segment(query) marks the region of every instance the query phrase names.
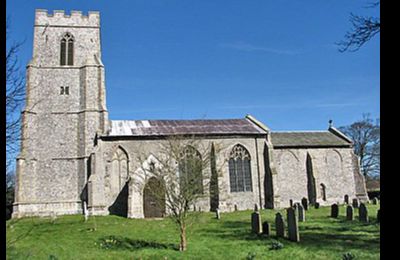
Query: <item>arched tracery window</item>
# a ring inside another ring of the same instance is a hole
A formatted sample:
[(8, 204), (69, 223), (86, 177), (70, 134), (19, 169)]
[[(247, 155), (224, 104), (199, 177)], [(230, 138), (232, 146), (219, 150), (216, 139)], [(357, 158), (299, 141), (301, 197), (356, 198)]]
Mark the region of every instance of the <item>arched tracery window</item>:
[(251, 158), (249, 152), (241, 145), (239, 144), (234, 146), (230, 154), (229, 161), (229, 166), (230, 186), (231, 192), (235, 192), (252, 191), (252, 187), (251, 164)]
[(67, 32), (63, 37), (61, 40), (60, 59), (60, 65), (73, 65), (74, 43), (74, 38), (71, 34)]
[(128, 177), (128, 158), (127, 154), (122, 148), (118, 147), (118, 148), (113, 155), (112, 159), (111, 184), (111, 188), (112, 186), (113, 193), (119, 193), (124, 186), (127, 181)]
[(191, 146), (186, 146), (180, 154), (179, 168), (181, 192), (187, 192), (195, 194), (202, 194), (203, 192), (202, 164), (201, 154), (194, 148)]

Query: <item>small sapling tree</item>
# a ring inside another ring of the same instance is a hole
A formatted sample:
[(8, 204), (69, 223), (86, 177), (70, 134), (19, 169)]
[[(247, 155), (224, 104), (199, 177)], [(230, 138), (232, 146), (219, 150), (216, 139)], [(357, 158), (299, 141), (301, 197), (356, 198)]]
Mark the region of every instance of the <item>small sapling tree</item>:
[[(165, 212), (164, 214), (171, 218), (177, 225), (180, 235), (180, 243), (179, 250), (184, 252), (187, 248), (187, 229), (193, 222), (191, 217), (195, 214), (191, 210), (197, 205), (198, 209), (205, 201), (210, 201), (210, 194), (216, 196), (215, 192), (215, 174), (219, 175), (225, 162), (217, 159), (215, 155), (221, 150), (221, 146), (212, 142), (205, 142), (193, 137), (174, 136), (163, 140), (159, 143), (158, 153), (155, 155), (142, 152), (139, 157), (139, 162), (141, 166), (134, 174), (131, 180), (136, 187), (149, 195), (158, 208)], [(152, 183), (151, 188), (146, 188), (146, 183)], [(144, 203), (146, 209), (146, 200)], [(211, 183), (212, 178), (214, 183)], [(214, 178), (211, 177), (212, 173)]]

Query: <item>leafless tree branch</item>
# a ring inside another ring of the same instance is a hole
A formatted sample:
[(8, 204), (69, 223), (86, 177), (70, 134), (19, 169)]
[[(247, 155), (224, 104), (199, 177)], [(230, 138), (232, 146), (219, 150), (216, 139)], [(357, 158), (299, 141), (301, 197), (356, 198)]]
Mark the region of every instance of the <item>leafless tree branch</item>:
[(11, 32), (10, 25), (10, 21), (9, 17), (6, 21), (6, 97), (6, 151), (7, 157), (6, 168), (8, 169), (11, 163), (14, 159), (12, 155), (17, 151), (20, 138), (20, 125), (21, 121), (20, 110), (24, 102), (25, 96), (25, 78), (20, 68), (18, 60), (18, 53), (23, 42), (15, 42), (10, 39)]
[[(357, 15), (351, 13), (349, 19), (352, 26), (352, 29), (346, 33), (343, 40), (335, 44), (339, 46), (339, 52), (345, 52), (347, 51), (354, 52), (360, 49), (363, 45), (380, 32), (380, 17), (368, 17)], [(379, 6), (380, 2), (378, 1), (369, 4), (366, 8), (374, 8)]]
[[(158, 206), (165, 207), (168, 215), (177, 225), (180, 231), (180, 236), (181, 240), (180, 247), (181, 252), (186, 250), (186, 234), (187, 228), (191, 226), (196, 218), (196, 212), (193, 212), (193, 208), (198, 201), (203, 198), (208, 198), (210, 194), (209, 190), (212, 170), (211, 163), (216, 159), (212, 156), (216, 154), (223, 148), (220, 144), (206, 144), (199, 139), (176, 136), (169, 138), (161, 143), (156, 157), (145, 153), (140, 154), (138, 160), (141, 166), (140, 170), (134, 173), (131, 178), (132, 184), (140, 190), (150, 179), (154, 177), (163, 183), (162, 187), (155, 189), (149, 190), (156, 199)], [(218, 174), (222, 172), (222, 168), (226, 161), (222, 161), (217, 168), (214, 164), (213, 168)], [(211, 153), (212, 149), (216, 152)]]
[(348, 126), (340, 127), (339, 129), (353, 140), (354, 146), (354, 151), (359, 157), (363, 175), (367, 177), (370, 176), (379, 175), (380, 171), (380, 126), (378, 120), (375, 124), (368, 114), (364, 114), (362, 120), (356, 122)]

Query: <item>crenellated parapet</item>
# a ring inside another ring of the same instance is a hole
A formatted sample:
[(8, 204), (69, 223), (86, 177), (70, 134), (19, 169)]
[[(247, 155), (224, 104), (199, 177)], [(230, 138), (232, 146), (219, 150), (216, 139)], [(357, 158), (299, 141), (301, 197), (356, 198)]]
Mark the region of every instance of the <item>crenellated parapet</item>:
[(69, 15), (63, 10), (54, 10), (53, 13), (49, 13), (47, 9), (36, 9), (35, 14), (35, 26), (56, 26), (75, 27), (79, 26), (80, 27), (100, 27), (100, 13), (97, 11), (89, 11), (87, 15), (83, 15), (82, 11), (78, 11), (72, 10)]

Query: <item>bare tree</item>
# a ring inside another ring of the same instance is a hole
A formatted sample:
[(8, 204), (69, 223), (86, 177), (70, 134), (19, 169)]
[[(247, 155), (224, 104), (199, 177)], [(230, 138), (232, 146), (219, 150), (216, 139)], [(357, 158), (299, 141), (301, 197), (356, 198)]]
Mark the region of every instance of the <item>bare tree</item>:
[[(344, 38), (341, 42), (337, 43), (340, 52), (350, 51), (353, 52), (359, 50), (363, 45), (380, 32), (380, 17), (371, 17), (356, 15), (351, 12), (349, 19), (352, 25), (352, 29), (345, 34)], [(381, 4), (379, 1), (371, 4), (367, 7), (377, 7)]]
[(179, 250), (184, 252), (187, 248), (187, 238), (186, 234), (187, 230), (194, 222), (195, 212), (192, 212), (200, 200), (207, 201), (210, 194), (209, 189), (214, 190), (211, 194), (215, 196), (215, 190), (210, 180), (215, 179), (215, 174), (220, 174), (222, 165), (226, 162), (219, 163), (219, 168), (217, 168), (215, 156), (221, 149), (220, 144), (208, 143), (206, 144), (197, 138), (171, 137), (164, 141), (161, 141), (159, 151), (156, 156), (145, 154), (141, 154), (139, 160), (142, 165), (138, 172), (135, 172), (131, 179), (140, 191), (142, 186), (153, 179), (156, 184), (152, 189), (144, 190), (150, 193), (156, 200), (158, 207), (165, 208), (166, 213), (177, 225), (180, 235), (180, 243)]
[(20, 136), (20, 126), (21, 120), (20, 113), (20, 109), (23, 104), (25, 95), (25, 78), (21, 71), (18, 60), (18, 53), (23, 42), (15, 42), (10, 39), (11, 30), (10, 29), (10, 21), (9, 17), (6, 21), (6, 158), (7, 156), (6, 167), (8, 170), (14, 158), (14, 154), (18, 148)]
[(355, 154), (359, 155), (362, 172), (365, 177), (371, 176), (375, 176), (380, 174), (380, 124), (378, 120), (374, 123), (369, 114), (364, 114), (363, 119), (352, 124), (348, 126), (343, 126), (338, 129), (348, 136), (353, 140)]

